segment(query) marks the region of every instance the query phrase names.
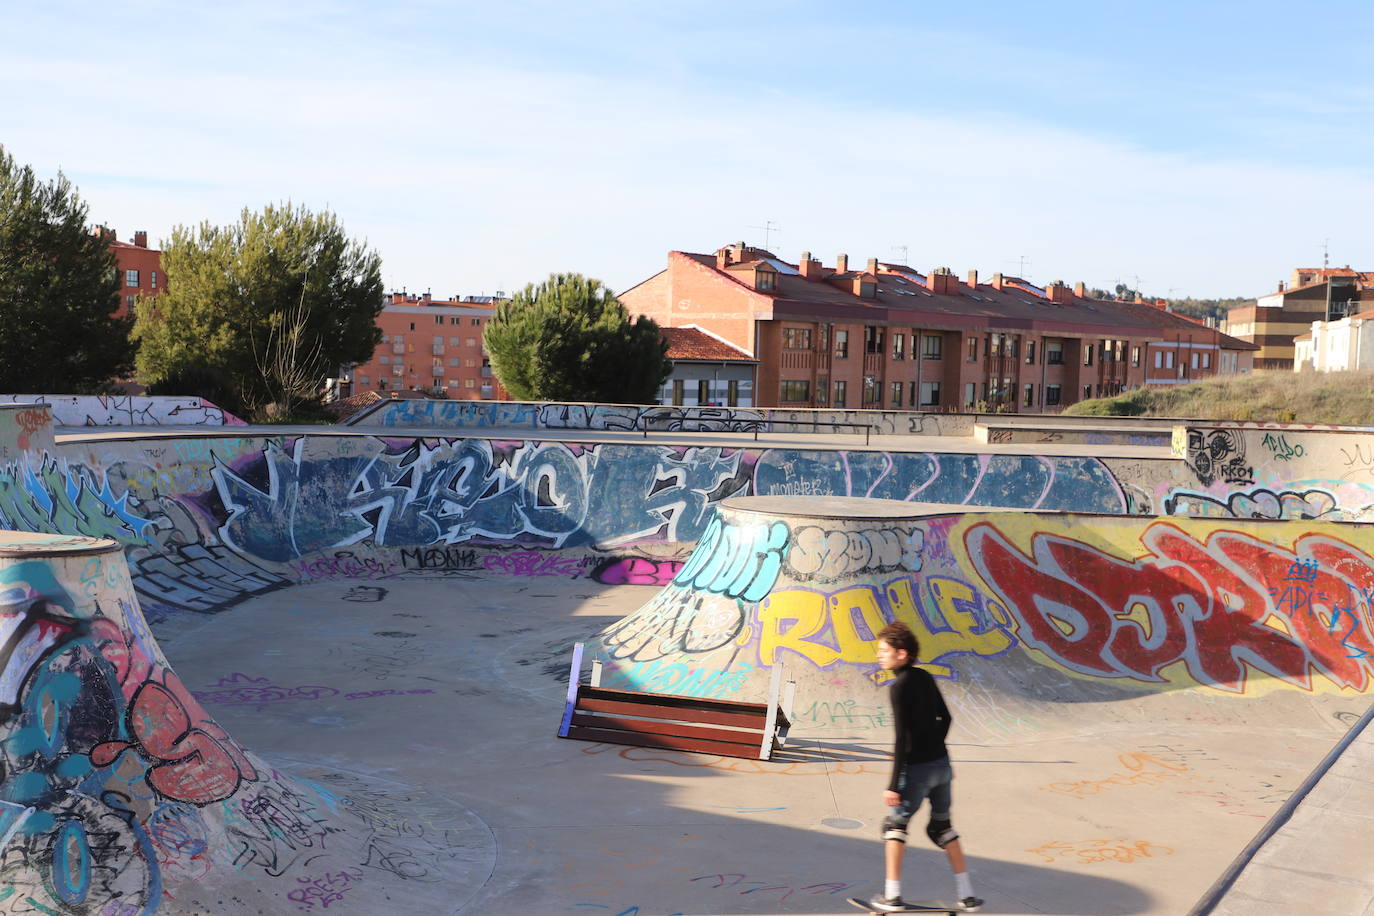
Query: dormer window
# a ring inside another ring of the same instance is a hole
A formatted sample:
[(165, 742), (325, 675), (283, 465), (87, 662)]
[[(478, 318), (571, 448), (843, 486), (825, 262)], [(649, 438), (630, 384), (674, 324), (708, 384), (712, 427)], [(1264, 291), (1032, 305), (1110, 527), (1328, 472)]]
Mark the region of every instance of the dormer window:
[(760, 291), (772, 291), (776, 289), (776, 283), (777, 273), (771, 270), (760, 269), (755, 271), (755, 288)]

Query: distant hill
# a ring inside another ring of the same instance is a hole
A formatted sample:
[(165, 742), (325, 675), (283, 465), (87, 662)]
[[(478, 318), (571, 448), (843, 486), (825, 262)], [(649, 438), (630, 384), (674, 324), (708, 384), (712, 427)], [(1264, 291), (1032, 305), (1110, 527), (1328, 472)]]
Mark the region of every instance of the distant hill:
[(1110, 416), (1143, 416), (1225, 420), (1261, 421), (1374, 426), (1374, 371), (1330, 373), (1271, 371), (1228, 377), (1166, 388), (1132, 390), (1114, 398), (1093, 399), (1073, 404), (1063, 412), (1069, 415)]

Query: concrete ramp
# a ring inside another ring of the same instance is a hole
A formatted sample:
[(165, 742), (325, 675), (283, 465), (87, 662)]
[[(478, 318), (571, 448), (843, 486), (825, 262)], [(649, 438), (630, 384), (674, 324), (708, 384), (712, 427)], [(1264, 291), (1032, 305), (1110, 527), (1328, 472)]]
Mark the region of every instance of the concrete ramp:
[[(330, 782), (347, 776), (322, 771), (317, 782), (286, 775), (246, 750), (217, 724), (168, 664), (139, 611), (122, 551), (113, 540), (7, 532), (0, 539), (0, 615), (5, 651), (0, 681), (0, 744), (5, 776), (0, 811), (0, 912), (132, 916), (157, 912), (184, 914), (274, 914), (321, 909), (356, 914), (447, 912), (470, 896), (495, 859), (484, 832), (461, 809), (428, 813), (446, 837), (426, 850), (401, 811), (368, 802), (364, 793), (331, 790)], [(404, 835), (407, 875), (376, 868), (382, 860), (398, 861), (393, 845)]]
[(921, 660), (963, 709), (963, 725), (981, 739), (1008, 738), (1031, 720), (1039, 737), (1138, 722), (1143, 714), (1180, 720), (1224, 714), (1237, 722), (1299, 712), (1324, 698), (1367, 693), (1371, 685), (1370, 595), (1374, 594), (1374, 531), (1363, 525), (980, 511), (851, 498), (746, 497), (727, 500), (674, 580), (643, 608), (601, 633), (599, 649), (612, 663), (604, 682), (609, 686), (748, 700), (761, 699), (773, 666), (782, 664), (799, 685), (795, 721), (801, 727), (885, 727), (887, 698), (876, 688), (886, 677), (875, 662), (876, 633), (892, 619), (908, 623), (921, 639)]

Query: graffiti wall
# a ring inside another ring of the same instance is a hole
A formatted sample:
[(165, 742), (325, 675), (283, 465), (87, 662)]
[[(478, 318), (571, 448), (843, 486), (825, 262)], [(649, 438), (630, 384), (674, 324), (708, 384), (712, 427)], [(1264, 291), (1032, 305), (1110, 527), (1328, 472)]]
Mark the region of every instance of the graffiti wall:
[(0, 619), (7, 635), (0, 676), (0, 904), (5, 913), (142, 916), (159, 912), (284, 912), (313, 909), (348, 897), (350, 912), (387, 912), (389, 894), (398, 894), (422, 910), (438, 912), (467, 878), (459, 866), (469, 831), (461, 816), (431, 809), (429, 825), (411, 823), (405, 811), (377, 802), (342, 775), (333, 787), (285, 776), (244, 749), (215, 722), (169, 666), (135, 603), (129, 569), (117, 545), (97, 539), (36, 535), (0, 544)]
[(965, 436), (972, 433), (976, 417), (965, 414), (936, 414), (908, 411), (614, 405), (498, 401), (386, 400), (347, 419), (348, 425), (472, 430), (520, 428), (558, 430), (737, 432), (807, 432), (852, 435), (868, 428), (873, 434)]
[(42, 395), (7, 395), (2, 396), (5, 402), (50, 405), (56, 425), (68, 427), (91, 426), (182, 426), (197, 425), (212, 426), (245, 425), (243, 421), (208, 401), (195, 397), (146, 396)]
[(55, 448), (53, 434), (53, 423), (50, 406), (42, 405), (0, 404), (0, 463), (7, 463), (19, 460), (26, 453), (51, 451)]
[(889, 621), (907, 622), (921, 641), (921, 660), (963, 703), (995, 693), (1005, 710), (1074, 693), (1116, 698), (1190, 688), (1211, 699), (1289, 690), (1307, 693), (1366, 693), (1374, 666), (1374, 531), (1364, 526), (1290, 521), (1134, 518), (1030, 513), (968, 513), (923, 517), (899, 505), (855, 501), (847, 519), (808, 517), (804, 499), (787, 518), (757, 509), (757, 500), (726, 502), (672, 582), (641, 609), (603, 631), (598, 650), (612, 663), (604, 683), (695, 695), (758, 700), (773, 666), (781, 664), (798, 683), (798, 708), (814, 717), (847, 710), (846, 727), (885, 726), (884, 674), (875, 662), (876, 635)]
[(1090, 458), (760, 449), (606, 443), (575, 444), (526, 440), (399, 438), (353, 434), (301, 437), (216, 437), (84, 442), (53, 451), (30, 452), (0, 466), (0, 527), (105, 537), (126, 546), (137, 590), (151, 620), (179, 610), (212, 611), (291, 583), (324, 579), (374, 579), (406, 574), (592, 577), (605, 583), (662, 581), (703, 534), (719, 501), (737, 495), (839, 495), (1059, 510), (1124, 512), (1131, 499), (1104, 462)]

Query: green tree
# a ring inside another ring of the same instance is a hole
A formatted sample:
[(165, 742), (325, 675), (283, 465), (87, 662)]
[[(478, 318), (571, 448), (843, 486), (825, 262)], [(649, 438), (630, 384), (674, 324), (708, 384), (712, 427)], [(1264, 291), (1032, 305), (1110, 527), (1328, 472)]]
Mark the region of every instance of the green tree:
[(633, 321), (620, 301), (597, 280), (571, 273), (551, 275), (544, 283), (528, 285), (510, 300), (499, 305), (484, 331), (484, 344), (490, 353), (494, 373), (505, 389), (518, 399), (628, 403), (651, 403), (672, 368), (657, 323), (642, 316)]
[(131, 368), (132, 348), (128, 338), (133, 319), (113, 317), (119, 305), (120, 282), (107, 235), (89, 231), (86, 206), (64, 175), (46, 183), (37, 180), (31, 167), (22, 167), (0, 146), (0, 393), (98, 393)]
[(162, 253), (167, 289), (158, 297), (139, 300), (134, 331), (139, 379), (159, 393), (217, 394), (225, 407), (263, 420), (291, 416), (302, 406), (317, 402), (320, 385), (342, 365), (367, 361), (381, 338), (375, 321), (383, 306), (379, 255), (348, 238), (333, 213), (316, 213), (287, 204), (257, 213), (244, 209), (238, 224), (222, 227), (204, 223), (195, 229), (177, 226)]

